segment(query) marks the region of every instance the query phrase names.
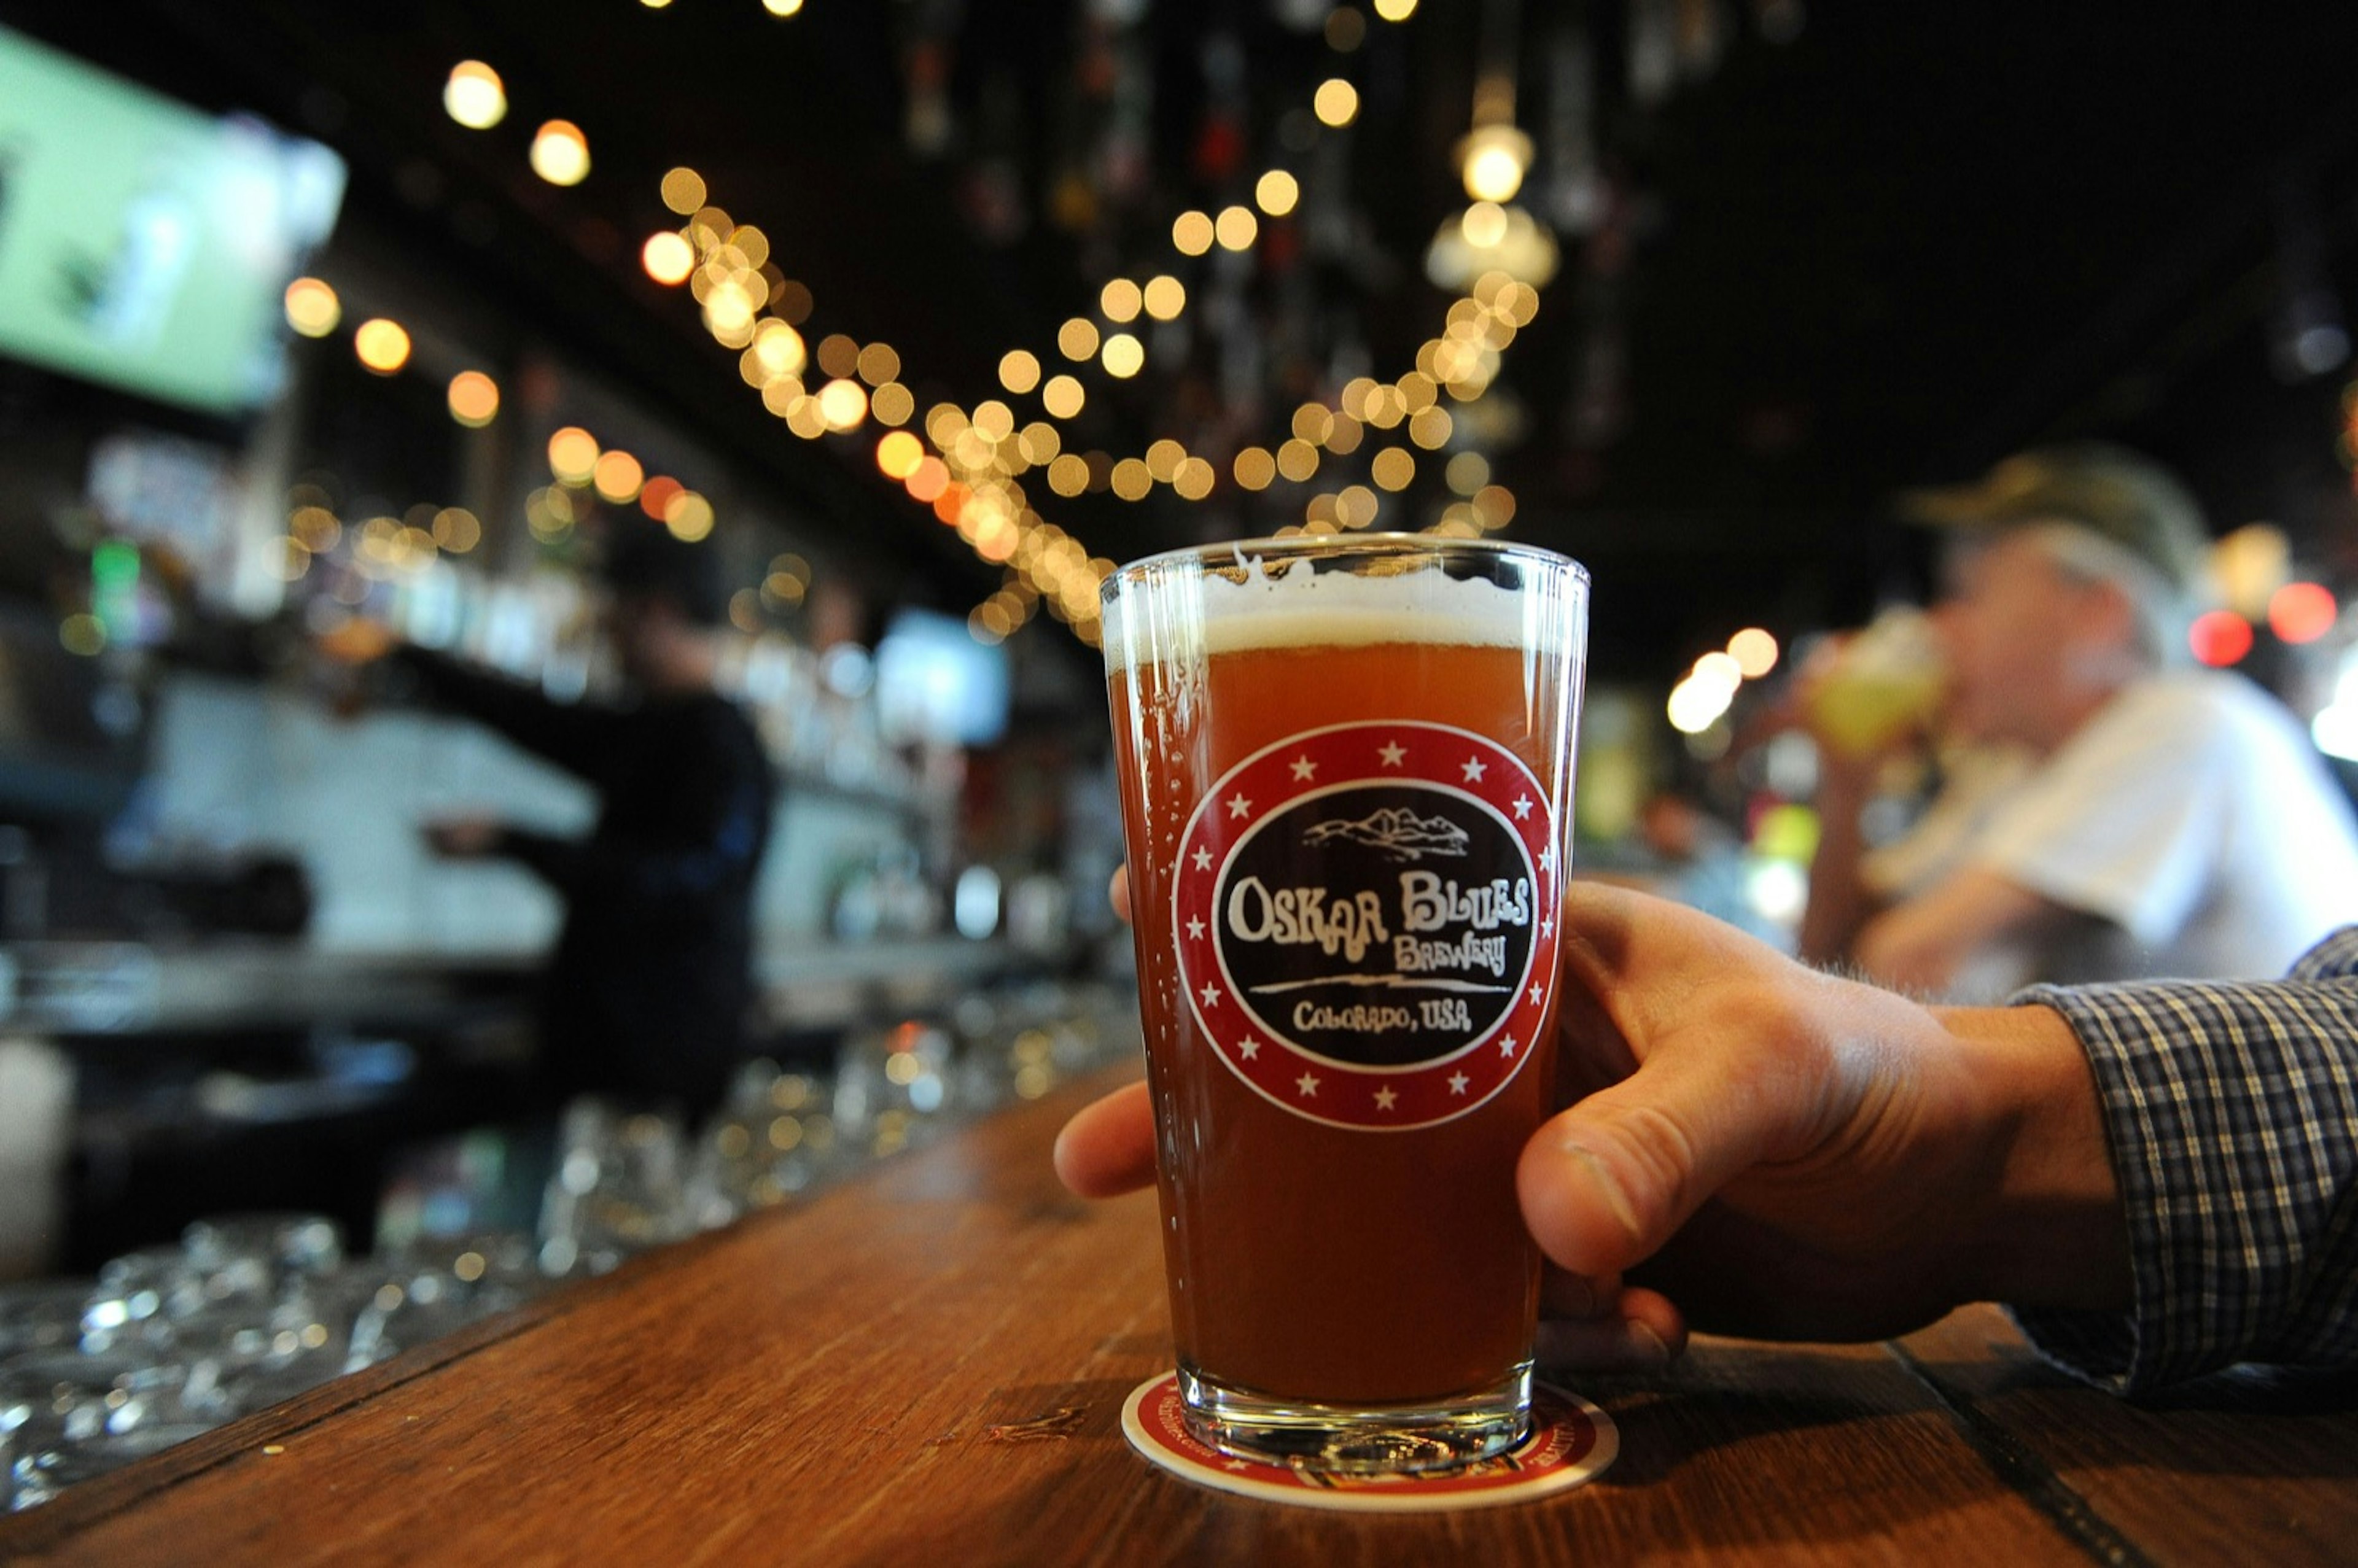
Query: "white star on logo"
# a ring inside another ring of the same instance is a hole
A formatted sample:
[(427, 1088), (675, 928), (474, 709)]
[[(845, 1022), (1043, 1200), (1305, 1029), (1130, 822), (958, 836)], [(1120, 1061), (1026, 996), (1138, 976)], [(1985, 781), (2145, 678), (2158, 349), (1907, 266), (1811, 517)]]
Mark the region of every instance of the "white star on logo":
[(1511, 1058), (1518, 1047), (1519, 1042), (1511, 1035), (1507, 1035), (1500, 1043), (1502, 1057)]
[(1199, 848), (1192, 858), (1195, 868), (1199, 871), (1208, 871), (1212, 863), (1212, 857), (1207, 849)]
[(1477, 759), (1469, 759), (1463, 766), (1464, 780), (1468, 783), (1481, 781), (1487, 771), (1486, 764)]
[(1379, 749), (1379, 753), (1383, 765), (1390, 767), (1401, 766), (1405, 755), (1405, 748), (1396, 743), (1390, 743)]
[(1226, 802), (1231, 819), (1243, 816), (1250, 813), (1251, 802), (1239, 792)]
[(1243, 1472), (1249, 1468), (1248, 1462), (1241, 1460), (1231, 1460), (1223, 1466), (1225, 1470), (1230, 1472)]
[(1544, 1001), (1543, 987), (1535, 982), (1531, 987), (1529, 993), (1530, 998), (1533, 1005), (1539, 1005)]
[(1249, 1037), (1239, 1041), (1237, 1048), (1239, 1054), (1248, 1061), (1255, 1059), (1260, 1047), (1257, 1040)]
[[(1205, 935), (1206, 927), (1200, 918), (1190, 918), (1186, 929), (1190, 940), (1201, 940)], [(1546, 934), (1543, 928), (1542, 935)]]
[(1466, 1093), (1469, 1081), (1467, 1076), (1462, 1073), (1452, 1074), (1446, 1081), (1453, 1095), (1462, 1096)]
[(1552, 931), (1552, 917), (1542, 917), (1540, 928), (1540, 935), (1543, 939), (1551, 935)]
[(1389, 1087), (1384, 1087), (1376, 1091), (1374, 1098), (1378, 1109), (1387, 1111), (1392, 1109), (1398, 1097)]
[(1296, 1082), (1298, 1091), (1305, 1097), (1314, 1096), (1319, 1081), (1316, 1077), (1305, 1072)]
[(1556, 851), (1552, 844), (1541, 851), (1539, 862), (1542, 870), (1552, 872), (1556, 864)]
[(1515, 815), (1520, 819), (1528, 818), (1532, 804), (1529, 795), (1519, 796), (1514, 805)]
[(1203, 1005), (1209, 1007), (1217, 1004), (1222, 994), (1217, 986), (1207, 982), (1202, 989), (1200, 993)]
[(1296, 758), (1290, 765), (1294, 779), (1298, 781), (1309, 781), (1315, 771), (1318, 764), (1303, 755)]

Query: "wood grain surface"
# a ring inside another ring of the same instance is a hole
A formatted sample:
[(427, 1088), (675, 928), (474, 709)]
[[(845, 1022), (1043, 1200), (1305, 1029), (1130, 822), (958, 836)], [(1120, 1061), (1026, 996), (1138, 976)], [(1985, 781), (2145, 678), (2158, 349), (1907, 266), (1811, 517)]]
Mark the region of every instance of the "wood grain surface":
[(1784, 1346), (1706, 1340), (1673, 1372), (1647, 1379), (1566, 1379), (1614, 1414), (1622, 1456), (1597, 1482), (1537, 1504), (1450, 1515), (1359, 1517), (1311, 1512), (1201, 1490), (1147, 1467), (1119, 1434), (1121, 1400), (1170, 1358), (1152, 1198), (1084, 1206), (1055, 1185), (1046, 1156), (1056, 1126), (1102, 1082), (997, 1117), (815, 1199), (666, 1250), (369, 1372), (330, 1385), (0, 1523), (0, 1559), (46, 1564), (506, 1563), (1414, 1565), (1450, 1562), (1812, 1563), (2350, 1561), (2358, 1544), (2358, 1422), (2344, 1411), (2135, 1410), (2041, 1371), (1998, 1314), (1963, 1314), (1898, 1347)]

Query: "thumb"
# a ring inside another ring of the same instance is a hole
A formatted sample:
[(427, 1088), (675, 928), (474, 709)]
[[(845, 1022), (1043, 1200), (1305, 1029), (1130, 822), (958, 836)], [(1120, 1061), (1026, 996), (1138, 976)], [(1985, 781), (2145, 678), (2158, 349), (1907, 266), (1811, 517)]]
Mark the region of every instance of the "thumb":
[(1725, 1061), (1686, 1059), (1666, 1053), (1648, 1060), (1634, 1075), (1584, 1099), (1541, 1126), (1523, 1150), (1517, 1173), (1519, 1199), (1529, 1229), (1551, 1260), (1574, 1274), (1597, 1278), (1627, 1270), (1652, 1255), (1722, 1186), (1765, 1156), (1783, 1119), (1766, 1084), (1739, 1082)]

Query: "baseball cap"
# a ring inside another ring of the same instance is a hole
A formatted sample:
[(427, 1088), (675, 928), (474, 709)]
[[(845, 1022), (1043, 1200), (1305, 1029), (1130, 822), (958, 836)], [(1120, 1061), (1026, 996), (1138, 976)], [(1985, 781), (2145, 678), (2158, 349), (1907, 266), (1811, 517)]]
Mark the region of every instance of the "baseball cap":
[(2199, 593), (2208, 579), (2208, 532), (2199, 503), (2175, 477), (2151, 459), (2106, 442), (2084, 441), (2028, 449), (2001, 460), (1978, 481), (1955, 486), (1902, 492), (1897, 503), (1900, 515), (1915, 523), (1990, 535), (2022, 526), (2056, 523), (2078, 524), (2122, 547), (2157, 569), (2180, 592)]

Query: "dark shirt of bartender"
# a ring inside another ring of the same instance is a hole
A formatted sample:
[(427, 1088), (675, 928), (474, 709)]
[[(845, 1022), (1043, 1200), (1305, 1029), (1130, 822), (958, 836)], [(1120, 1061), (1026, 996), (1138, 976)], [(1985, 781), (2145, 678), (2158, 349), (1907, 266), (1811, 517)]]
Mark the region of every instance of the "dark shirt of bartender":
[(552, 1089), (704, 1114), (719, 1103), (742, 1050), (752, 990), (752, 893), (771, 824), (775, 783), (756, 732), (743, 713), (716, 690), (716, 628), (726, 614), (726, 588), (713, 550), (676, 541), (660, 527), (627, 526), (607, 551), (608, 625), (628, 695), (620, 702), (558, 704), (528, 688), (413, 649), (404, 656), (434, 697), (589, 783), (600, 797), (596, 824), (587, 838), (568, 838), (481, 819), (436, 822), (425, 829), (430, 845), (445, 857), (507, 857), (529, 868), (562, 897), (566, 916), (536, 1000), (542, 1059)]

